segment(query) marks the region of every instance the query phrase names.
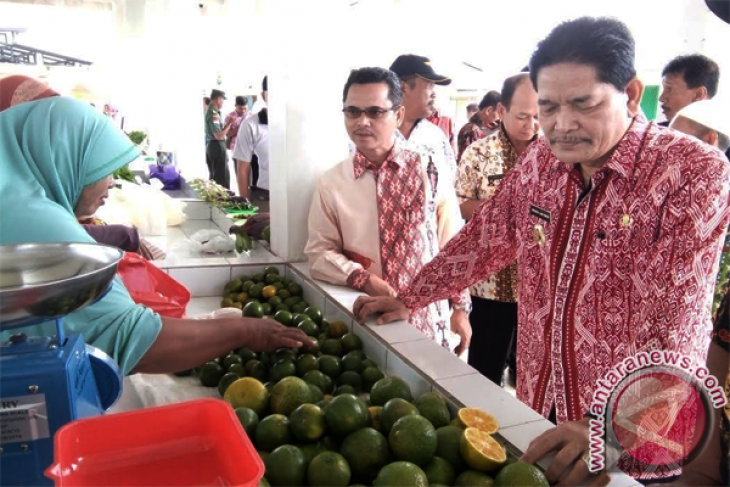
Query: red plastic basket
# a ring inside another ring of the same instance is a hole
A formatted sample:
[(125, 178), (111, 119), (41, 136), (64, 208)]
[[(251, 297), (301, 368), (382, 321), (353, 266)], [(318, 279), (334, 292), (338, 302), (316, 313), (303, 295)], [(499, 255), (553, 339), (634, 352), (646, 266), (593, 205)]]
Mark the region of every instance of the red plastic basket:
[(217, 399), (202, 399), (172, 405), (75, 421), (59, 429), (54, 438), (54, 464), (46, 470), (46, 476), (54, 480), (56, 486), (143, 486), (147, 487), (168, 486), (256, 486), (265, 473), (263, 464), (229, 404)]

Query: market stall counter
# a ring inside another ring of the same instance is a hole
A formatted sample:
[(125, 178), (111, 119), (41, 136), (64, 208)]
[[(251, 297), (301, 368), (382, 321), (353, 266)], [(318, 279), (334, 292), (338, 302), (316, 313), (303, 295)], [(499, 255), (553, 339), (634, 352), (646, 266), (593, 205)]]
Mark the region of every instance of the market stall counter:
[[(191, 289), (194, 297), (188, 308), (188, 316), (203, 315), (219, 309), (226, 285), (238, 277), (260, 273), (273, 264), (279, 274), (301, 287), (302, 297), (306, 302), (322, 311), (324, 317), (331, 322), (336, 320), (345, 323), (347, 330), (358, 337), (362, 343), (362, 352), (387, 375), (402, 378), (408, 383), (414, 398), (431, 391), (439, 393), (446, 398), (452, 417), (460, 408), (469, 407), (478, 408), (491, 414), (499, 424), (499, 430), (495, 436), (503, 443), (508, 454), (517, 457), (526, 450), (531, 440), (554, 425), (480, 374), (463, 361), (404, 322), (378, 326), (371, 320), (364, 326), (356, 322), (352, 313), (352, 307), (360, 292), (311, 279), (307, 263), (285, 263), (259, 246), (257, 256), (263, 257), (262, 263), (253, 263), (256, 258), (249, 256), (225, 260), (227, 265), (191, 265), (167, 268), (167, 272)], [(137, 408), (150, 407), (208, 397), (220, 397), (218, 388), (202, 386), (200, 379), (194, 376), (183, 377), (139, 374), (125, 379), (125, 390), (122, 399), (113, 410), (118, 412)], [(637, 485), (633, 479), (621, 473), (612, 473), (610, 486), (615, 487)], [(538, 464), (545, 469), (553, 457), (547, 457)]]

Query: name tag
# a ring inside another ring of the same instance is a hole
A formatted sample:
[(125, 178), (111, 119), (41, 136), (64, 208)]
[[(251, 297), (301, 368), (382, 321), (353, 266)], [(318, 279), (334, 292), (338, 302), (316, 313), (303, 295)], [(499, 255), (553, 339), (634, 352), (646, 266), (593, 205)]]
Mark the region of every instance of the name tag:
[(498, 175), (488, 175), (487, 178), (488, 182), (491, 183), (495, 181), (498, 181), (504, 178), (504, 174), (500, 174)]
[(547, 210), (538, 207), (530, 204), (530, 215), (534, 216), (540, 219), (549, 223), (551, 222), (551, 213)]

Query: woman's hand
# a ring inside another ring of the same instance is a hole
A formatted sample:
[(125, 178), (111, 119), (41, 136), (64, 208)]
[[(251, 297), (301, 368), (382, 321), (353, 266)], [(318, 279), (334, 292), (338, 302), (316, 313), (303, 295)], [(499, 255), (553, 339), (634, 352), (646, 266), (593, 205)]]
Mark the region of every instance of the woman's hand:
[(301, 329), (287, 327), (275, 321), (264, 319), (242, 318), (247, 328), (247, 335), (244, 346), (256, 352), (269, 352), (281, 348), (301, 348), (304, 344), (313, 345), (312, 341)]
[(247, 318), (239, 316), (223, 317), (215, 319), (174, 319), (162, 316), (162, 326), (157, 338), (135, 366), (133, 373), (171, 373), (193, 368), (241, 347), (247, 347), (257, 352), (270, 351), (285, 347), (295, 348), (304, 345), (313, 345), (312, 341), (300, 329), (287, 327), (271, 320)]

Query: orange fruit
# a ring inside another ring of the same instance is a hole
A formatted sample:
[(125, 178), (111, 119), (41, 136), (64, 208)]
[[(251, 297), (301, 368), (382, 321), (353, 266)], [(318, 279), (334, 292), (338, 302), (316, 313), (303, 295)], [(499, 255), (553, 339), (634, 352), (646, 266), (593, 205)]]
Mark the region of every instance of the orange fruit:
[(465, 462), (472, 468), (480, 471), (491, 472), (500, 469), (506, 462), (506, 453), (504, 447), (497, 442), (491, 435), (475, 428), (467, 428), (462, 436), (460, 444), (460, 451)]
[(277, 290), (273, 285), (269, 285), (269, 286), (264, 287), (262, 291), (262, 295), (264, 298), (269, 299), (275, 296), (277, 292)]
[(495, 434), (499, 429), (499, 425), (496, 419), (491, 415), (477, 408), (463, 408), (458, 411), (459, 421), (467, 428), (475, 428), (489, 434)]

